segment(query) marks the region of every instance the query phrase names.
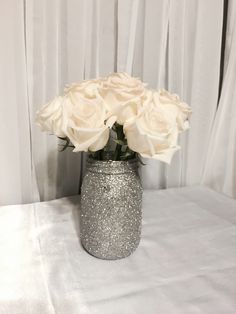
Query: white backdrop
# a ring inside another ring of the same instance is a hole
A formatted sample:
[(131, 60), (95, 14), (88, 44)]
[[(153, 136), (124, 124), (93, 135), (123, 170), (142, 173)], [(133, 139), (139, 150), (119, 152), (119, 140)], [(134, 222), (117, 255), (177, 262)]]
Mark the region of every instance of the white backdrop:
[(216, 190), (224, 193), (235, 198), (236, 198), (236, 1), (230, 1), (229, 3), (227, 31), (226, 42), (225, 57), (224, 78), (222, 92), (211, 135), (210, 145), (209, 146), (207, 160), (203, 177), (202, 182), (211, 186)]
[[(224, 117), (233, 107), (233, 86), (236, 82), (235, 59), (235, 50), (236, 38), (232, 34), (235, 17), (232, 13), (228, 30), (227, 52), (226, 56), (229, 60), (224, 79), (223, 91), (217, 114), (222, 28), (223, 10), (223, 0), (183, 0), (179, 1), (171, 0), (49, 0), (34, 1), (28, 0), (0, 1), (0, 49), (0, 89), (1, 93), (0, 122), (1, 137), (0, 166), (0, 204), (10, 204), (52, 199), (58, 197), (77, 193), (81, 182), (82, 170), (84, 166), (84, 157), (69, 151), (58, 153), (57, 138), (41, 133), (34, 123), (35, 113), (39, 106), (62, 92), (64, 84), (117, 71), (126, 71), (141, 78), (152, 87), (159, 88), (164, 87), (179, 94), (192, 107), (191, 130), (181, 138), (182, 151), (175, 155), (172, 166), (166, 166), (156, 161), (147, 161), (148, 165), (142, 168), (143, 183), (145, 188), (154, 188), (189, 185), (205, 182), (230, 195), (235, 195), (236, 186), (231, 183), (235, 176), (235, 135), (236, 115), (229, 117), (231, 128), (224, 128), (224, 123), (228, 124)], [(225, 145), (224, 136), (228, 139), (228, 151), (224, 150), (225, 157), (220, 159), (212, 156), (213, 149), (218, 155), (222, 151), (219, 145)], [(232, 97), (227, 96), (230, 89)], [(219, 130), (218, 119), (222, 126)]]

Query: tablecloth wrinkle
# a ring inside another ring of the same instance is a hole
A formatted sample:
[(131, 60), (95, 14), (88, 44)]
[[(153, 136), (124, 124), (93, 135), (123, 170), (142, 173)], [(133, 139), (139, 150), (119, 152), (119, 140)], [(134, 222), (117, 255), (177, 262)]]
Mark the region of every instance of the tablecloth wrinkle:
[[(43, 257), (42, 254), (41, 243), (40, 234), (40, 230), (38, 233), (34, 238), (37, 243), (38, 247), (38, 248), (40, 259), (41, 268), (40, 266), (41, 274), (41, 276), (45, 287), (45, 291), (47, 295), (48, 304), (50, 308), (51, 313), (56, 314), (55, 308), (53, 303), (53, 299), (49, 288), (48, 283), (46, 276), (46, 274)], [(36, 205), (34, 204), (33, 203), (34, 222), (34, 230), (39, 230), (38, 220), (37, 213)]]
[[(40, 228), (46, 226), (48, 227), (39, 234), (41, 251), (45, 261), (45, 273), (47, 277), (47, 283), (52, 302), (56, 313), (90, 313), (86, 303), (86, 294), (83, 294), (83, 285), (80, 277), (75, 275), (75, 268), (78, 273), (82, 272), (79, 259), (73, 256), (75, 249), (75, 253), (81, 247), (78, 236), (79, 232), (77, 222), (74, 223), (74, 218), (78, 218), (79, 198), (76, 196), (77, 202), (73, 203), (73, 197), (67, 199), (63, 199), (62, 205), (59, 199), (54, 201), (55, 205), (53, 209), (47, 217), (48, 207), (47, 201), (43, 203), (43, 207), (39, 202), (37, 213), (37, 220)], [(52, 234), (54, 237), (54, 241), (50, 240)], [(77, 291), (81, 291), (81, 295), (77, 295)], [(68, 207), (71, 207), (71, 211), (68, 211)], [(76, 258), (76, 266), (73, 264)], [(74, 302), (70, 302), (72, 298)]]
[(142, 236), (139, 247), (130, 257), (115, 261), (108, 261), (95, 258), (83, 250), (79, 239), (79, 196), (68, 197), (51, 201), (32, 204), (7, 206), (0, 207), (0, 314), (201, 314), (236, 314), (236, 201), (202, 186), (180, 188), (173, 188), (165, 190), (144, 190)]

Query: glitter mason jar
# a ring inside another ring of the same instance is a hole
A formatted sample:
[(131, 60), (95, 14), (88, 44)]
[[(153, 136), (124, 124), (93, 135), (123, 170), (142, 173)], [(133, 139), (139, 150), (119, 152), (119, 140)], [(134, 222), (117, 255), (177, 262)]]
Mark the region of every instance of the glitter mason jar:
[(138, 173), (138, 162), (136, 159), (128, 161), (101, 161), (88, 159), (87, 166), (87, 171), (83, 180), (81, 192), (80, 229), (81, 237), (81, 241), (84, 248), (92, 255), (102, 259), (119, 259), (129, 256), (138, 246), (140, 241), (142, 217), (142, 188), (140, 179)]

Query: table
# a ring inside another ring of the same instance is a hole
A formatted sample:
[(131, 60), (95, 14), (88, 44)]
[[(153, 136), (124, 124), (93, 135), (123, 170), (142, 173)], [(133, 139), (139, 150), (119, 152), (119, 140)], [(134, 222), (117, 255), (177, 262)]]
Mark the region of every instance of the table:
[(194, 313), (215, 314), (236, 314), (236, 201), (219, 194), (205, 187), (197, 186), (183, 188), (156, 191), (148, 190), (144, 192), (143, 207), (143, 225), (142, 238), (139, 248), (128, 258), (116, 261), (99, 260), (91, 256), (82, 249), (79, 239), (78, 196), (64, 198), (47, 202), (23, 205), (4, 206), (0, 208), (0, 314), (95, 314), (190, 314)]

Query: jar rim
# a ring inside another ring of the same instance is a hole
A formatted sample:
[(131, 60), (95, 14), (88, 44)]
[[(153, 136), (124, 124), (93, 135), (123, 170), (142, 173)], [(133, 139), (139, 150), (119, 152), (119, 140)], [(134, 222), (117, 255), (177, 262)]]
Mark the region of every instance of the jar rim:
[(122, 164), (126, 164), (127, 162), (130, 163), (138, 162), (138, 159), (135, 157), (131, 159), (125, 160), (114, 160), (110, 159), (106, 160), (101, 160), (95, 159), (91, 157), (88, 157), (87, 160), (87, 162), (91, 162), (92, 163), (96, 162), (109, 163), (120, 164), (118, 163)]
[(93, 172), (107, 174), (119, 174), (137, 171), (139, 165), (137, 160), (139, 159), (135, 158), (128, 160), (123, 161), (103, 160), (97, 160), (90, 157), (87, 160), (87, 169), (89, 172)]

